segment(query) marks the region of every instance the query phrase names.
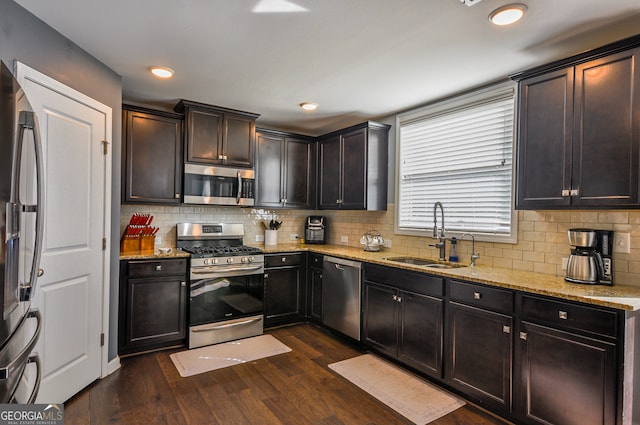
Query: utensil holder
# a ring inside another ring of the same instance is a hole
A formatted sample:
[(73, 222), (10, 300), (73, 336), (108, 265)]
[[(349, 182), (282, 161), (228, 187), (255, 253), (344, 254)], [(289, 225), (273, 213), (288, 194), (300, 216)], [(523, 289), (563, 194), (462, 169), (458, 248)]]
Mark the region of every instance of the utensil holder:
[(140, 251), (145, 252), (153, 251), (155, 246), (155, 236), (149, 235), (142, 235), (140, 238)]
[(268, 246), (273, 246), (277, 245), (277, 241), (278, 231), (276, 230), (265, 230), (265, 245)]

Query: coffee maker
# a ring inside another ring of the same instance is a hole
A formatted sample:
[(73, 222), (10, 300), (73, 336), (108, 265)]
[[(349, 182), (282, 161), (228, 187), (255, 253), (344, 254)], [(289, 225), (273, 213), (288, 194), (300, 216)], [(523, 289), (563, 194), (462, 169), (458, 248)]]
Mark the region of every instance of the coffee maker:
[(308, 216), (305, 225), (305, 243), (310, 244), (326, 244), (327, 237), (328, 233), (328, 228), (327, 221), (326, 217), (320, 216)]
[(570, 282), (588, 284), (596, 284), (613, 285), (612, 255), (613, 241), (613, 231), (604, 230), (584, 229), (568, 229), (568, 236), (569, 242), (572, 248), (570, 256), (568, 260), (565, 280)]

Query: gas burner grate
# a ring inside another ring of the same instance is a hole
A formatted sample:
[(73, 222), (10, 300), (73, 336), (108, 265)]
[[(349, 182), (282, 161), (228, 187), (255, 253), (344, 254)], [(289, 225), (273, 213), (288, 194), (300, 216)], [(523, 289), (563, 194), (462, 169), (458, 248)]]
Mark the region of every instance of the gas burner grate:
[(192, 256), (200, 258), (207, 257), (226, 256), (235, 255), (258, 254), (263, 252), (258, 248), (241, 245), (235, 246), (211, 246), (189, 247), (183, 247), (182, 250), (191, 254)]

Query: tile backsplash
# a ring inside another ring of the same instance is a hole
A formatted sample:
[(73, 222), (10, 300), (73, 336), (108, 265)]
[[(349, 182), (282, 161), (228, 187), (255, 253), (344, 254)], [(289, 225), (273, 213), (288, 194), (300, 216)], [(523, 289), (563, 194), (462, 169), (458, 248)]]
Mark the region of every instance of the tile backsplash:
[[(276, 210), (253, 208), (190, 206), (171, 207), (167, 206), (121, 205), (121, 235), (133, 212), (150, 213), (155, 216), (152, 225), (160, 227), (158, 235), (162, 238), (161, 246), (175, 246), (175, 224), (179, 222), (242, 222), (245, 226), (245, 243), (256, 243), (256, 235), (263, 235), (264, 231), (261, 222), (273, 218), (284, 222), (277, 236), (280, 244), (295, 242), (293, 235), (304, 237), (304, 223), (308, 215), (324, 215), (328, 217), (329, 229), (328, 237), (329, 243), (360, 247), (359, 241), (362, 234), (370, 230), (378, 230), (384, 238), (391, 240), (394, 254), (433, 257), (437, 256), (437, 249), (427, 246), (434, 241), (429, 237), (394, 235), (394, 204), (389, 204), (387, 211), (338, 211)], [(611, 230), (630, 233), (631, 254), (614, 253), (614, 283), (640, 286), (640, 211), (519, 211), (518, 244), (476, 242), (476, 250), (481, 254), (477, 264), (531, 271), (563, 277), (562, 260), (571, 254), (567, 239), (567, 229), (581, 227)], [(458, 254), (461, 262), (468, 262), (471, 251), (471, 242), (466, 239), (458, 243)]]

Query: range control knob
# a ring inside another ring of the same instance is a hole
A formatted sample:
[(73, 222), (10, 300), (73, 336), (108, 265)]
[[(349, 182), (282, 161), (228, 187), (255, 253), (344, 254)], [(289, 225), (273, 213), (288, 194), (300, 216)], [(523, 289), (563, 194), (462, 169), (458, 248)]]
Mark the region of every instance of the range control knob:
[(233, 263), (234, 261), (232, 257), (226, 259), (227, 263)]
[(255, 257), (254, 256), (250, 256), (248, 260), (249, 263), (253, 262), (255, 259)]
[(204, 261), (203, 261), (205, 265), (211, 264), (212, 263), (211, 259), (204, 259)]
[(250, 260), (246, 257), (242, 257), (241, 260), (242, 263), (248, 263), (249, 261)]

